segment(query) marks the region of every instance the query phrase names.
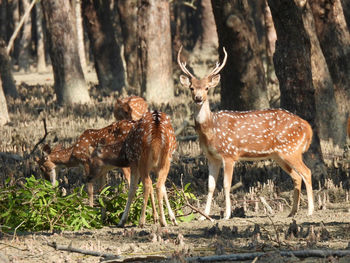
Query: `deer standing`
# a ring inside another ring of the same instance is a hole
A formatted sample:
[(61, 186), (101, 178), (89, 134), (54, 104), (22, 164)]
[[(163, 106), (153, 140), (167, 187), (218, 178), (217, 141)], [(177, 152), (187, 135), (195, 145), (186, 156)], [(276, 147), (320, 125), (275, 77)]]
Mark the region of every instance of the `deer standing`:
[(126, 207), (118, 225), (121, 227), (126, 223), (128, 216), (131, 204), (135, 195), (139, 180), (142, 180), (144, 193), (143, 204), (139, 223), (142, 227), (145, 223), (145, 214), (149, 196), (151, 196), (151, 200), (154, 222), (158, 222), (158, 214), (155, 205), (152, 182), (149, 172), (153, 171), (157, 178), (156, 189), (160, 218), (160, 223), (163, 227), (167, 225), (164, 213), (163, 202), (164, 198), (172, 224), (178, 225), (169, 203), (165, 186), (165, 182), (170, 168), (170, 163), (172, 155), (176, 148), (176, 141), (173, 128), (169, 117), (164, 113), (154, 111), (152, 112), (146, 112), (140, 120), (135, 123), (126, 138), (123, 144), (108, 145), (99, 147), (94, 151), (91, 161), (93, 164), (104, 163), (112, 163), (119, 164), (125, 162), (130, 165), (131, 171), (130, 185)]
[(191, 90), (192, 98), (196, 105), (195, 118), (195, 127), (199, 137), (200, 144), (208, 160), (209, 170), (208, 193), (205, 214), (209, 214), (217, 179), (222, 164), (224, 169), (224, 177), (223, 182), (226, 206), (225, 219), (229, 219), (231, 215), (230, 189), (231, 185), (234, 165), (238, 160), (257, 160), (272, 159), (276, 161), (282, 169), (290, 175), (294, 183), (293, 205), (289, 216), (295, 215), (299, 206), (302, 180), (306, 184), (308, 203), (308, 215), (312, 215), (314, 208), (312, 186), (311, 172), (302, 160), (302, 154), (308, 150), (312, 139), (312, 129), (308, 122), (289, 112), (281, 109), (271, 109), (240, 112), (236, 111), (227, 111), (211, 112), (207, 96), (208, 90), (218, 85), (220, 80), (219, 73), (226, 63), (227, 54), (224, 48), (225, 56), (221, 65), (217, 62), (214, 69), (203, 79), (197, 79), (186, 67), (186, 63), (182, 63), (180, 57), (182, 46), (178, 53), (177, 62), (185, 75), (180, 75), (180, 81), (183, 86)]
[(49, 178), (54, 187), (56, 183), (56, 166), (75, 167), (81, 165), (84, 167), (85, 173), (88, 177), (88, 181), (87, 185), (89, 198), (89, 202), (90, 206), (93, 206), (93, 184), (94, 180), (99, 179), (101, 187), (105, 184), (105, 176), (108, 171), (116, 167), (121, 167), (123, 171), (126, 180), (130, 185), (130, 168), (127, 166), (106, 166), (99, 170), (99, 173), (92, 177), (90, 176), (90, 165), (89, 161), (92, 150), (100, 144), (116, 144), (126, 138), (127, 134), (135, 122), (124, 120), (122, 121), (116, 122), (108, 126), (101, 129), (87, 129), (70, 148), (63, 149), (59, 146), (51, 150), (49, 146), (45, 145), (43, 148), (43, 154), (42, 158), (36, 158), (36, 160), (47, 179)]
[(118, 98), (114, 106), (114, 115), (116, 120), (139, 120), (142, 116), (148, 109), (148, 105), (146, 101), (141, 97), (135, 96), (132, 96), (121, 99)]

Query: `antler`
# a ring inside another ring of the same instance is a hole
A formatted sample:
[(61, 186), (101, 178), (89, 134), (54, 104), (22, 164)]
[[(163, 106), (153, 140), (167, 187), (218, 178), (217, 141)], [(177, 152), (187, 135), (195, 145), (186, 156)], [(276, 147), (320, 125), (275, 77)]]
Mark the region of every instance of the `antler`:
[(225, 47), (223, 47), (223, 50), (225, 55), (223, 61), (221, 65), (220, 64), (219, 62), (216, 62), (216, 66), (215, 67), (207, 76), (208, 77), (218, 74), (222, 69), (225, 65), (227, 60), (227, 53), (225, 49)]
[(181, 46), (178, 52), (177, 61), (181, 69), (184, 73), (192, 78), (195, 78), (193, 74), (192, 75), (186, 67), (186, 62), (182, 63), (180, 58), (180, 54), (182, 50), (183, 46)]

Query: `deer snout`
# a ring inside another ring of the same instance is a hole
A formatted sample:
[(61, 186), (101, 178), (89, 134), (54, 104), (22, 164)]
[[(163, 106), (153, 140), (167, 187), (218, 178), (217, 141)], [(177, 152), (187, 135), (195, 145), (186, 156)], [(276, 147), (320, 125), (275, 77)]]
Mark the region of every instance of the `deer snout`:
[(195, 95), (194, 98), (195, 103), (200, 104), (202, 104), (203, 100), (203, 96), (201, 95)]

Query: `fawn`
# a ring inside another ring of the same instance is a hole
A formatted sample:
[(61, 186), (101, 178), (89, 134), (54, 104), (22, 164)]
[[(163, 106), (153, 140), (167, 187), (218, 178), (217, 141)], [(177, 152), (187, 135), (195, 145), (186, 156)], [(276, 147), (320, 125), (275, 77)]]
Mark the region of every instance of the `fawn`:
[[(170, 163), (172, 155), (176, 148), (176, 141), (173, 128), (169, 117), (164, 113), (154, 111), (152, 112), (146, 112), (140, 120), (136, 122), (129, 132), (123, 144), (118, 143), (114, 145), (103, 145), (95, 149), (91, 159), (92, 167), (98, 167), (102, 165), (114, 164), (118, 165), (123, 164), (129, 165), (131, 169), (130, 187), (126, 207), (118, 226), (123, 227), (127, 220), (131, 204), (135, 195), (139, 179), (142, 181), (144, 193), (143, 205), (139, 225), (142, 226), (145, 224), (145, 216), (149, 195), (151, 196), (151, 200), (154, 222), (158, 222), (158, 214), (155, 205), (152, 182), (149, 172), (153, 171), (157, 178), (156, 189), (160, 218), (160, 223), (163, 227), (167, 225), (164, 213), (163, 204), (163, 198), (165, 200), (170, 218), (173, 224), (177, 225), (176, 219), (169, 203), (165, 186), (165, 182), (170, 168)], [(97, 169), (93, 169), (92, 174)]]
[(142, 116), (148, 109), (148, 105), (146, 101), (141, 97), (135, 96), (132, 96), (121, 99), (118, 98), (114, 106), (114, 110), (113, 110), (116, 121), (125, 119), (126, 120), (139, 120)]
[(123, 140), (133, 125), (134, 121), (123, 120), (123, 121), (116, 122), (108, 126), (101, 129), (89, 129), (85, 131), (71, 147), (65, 149), (60, 146), (55, 147), (52, 151), (48, 145), (43, 146), (43, 154), (42, 158), (36, 158), (37, 163), (43, 172), (45, 177), (50, 180), (53, 186), (56, 184), (56, 173), (55, 169), (57, 165), (63, 165), (67, 167), (75, 167), (81, 165), (84, 167), (85, 173), (88, 177), (88, 182), (87, 184), (88, 188), (89, 202), (90, 206), (93, 206), (93, 181), (98, 178), (100, 182), (100, 186), (104, 186), (105, 176), (108, 171), (116, 167), (121, 167), (123, 171), (126, 180), (130, 185), (130, 168), (127, 166), (109, 166), (99, 170), (99, 173), (94, 177), (89, 177), (90, 171), (90, 165), (89, 160), (92, 150), (100, 144), (113, 144)]
[(217, 63), (214, 69), (203, 79), (197, 79), (186, 67), (186, 63), (181, 62), (181, 47), (178, 52), (177, 61), (184, 74), (180, 76), (180, 83), (191, 90), (192, 98), (196, 105), (195, 116), (195, 129), (199, 136), (200, 144), (208, 160), (209, 171), (208, 192), (205, 214), (209, 214), (217, 179), (221, 165), (223, 165), (224, 173), (223, 181), (226, 206), (224, 219), (229, 219), (231, 215), (230, 189), (235, 161), (244, 160), (257, 160), (272, 159), (276, 161), (282, 169), (291, 176), (294, 184), (293, 205), (289, 216), (295, 215), (299, 206), (302, 180), (305, 182), (308, 200), (308, 215), (312, 214), (314, 209), (311, 172), (302, 160), (302, 154), (308, 150), (312, 140), (312, 128), (308, 122), (285, 110), (279, 109), (270, 109), (240, 112), (236, 111), (227, 111), (211, 112), (207, 96), (208, 90), (218, 85), (220, 81), (219, 73), (226, 63), (228, 53), (223, 49), (225, 55), (222, 64)]

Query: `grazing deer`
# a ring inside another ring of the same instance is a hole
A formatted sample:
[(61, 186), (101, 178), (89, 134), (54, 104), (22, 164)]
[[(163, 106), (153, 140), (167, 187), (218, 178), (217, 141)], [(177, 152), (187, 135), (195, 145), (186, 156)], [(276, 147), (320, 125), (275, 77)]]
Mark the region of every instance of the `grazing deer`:
[(100, 186), (103, 186), (105, 182), (105, 176), (108, 171), (116, 167), (121, 167), (123, 171), (126, 180), (130, 185), (130, 169), (126, 166), (106, 166), (99, 170), (99, 173), (96, 173), (94, 177), (89, 176), (90, 174), (90, 164), (89, 162), (92, 150), (100, 144), (114, 144), (124, 140), (134, 123), (133, 121), (122, 120), (124, 121), (116, 122), (108, 126), (101, 129), (89, 129), (83, 132), (83, 133), (78, 139), (73, 146), (63, 149), (59, 146), (51, 150), (49, 146), (45, 145), (43, 148), (43, 158), (36, 158), (36, 160), (44, 174), (46, 178), (50, 178), (53, 187), (56, 183), (56, 172), (55, 170), (56, 166), (62, 165), (68, 167), (75, 167), (81, 165), (84, 167), (85, 173), (88, 177), (88, 181), (87, 185), (89, 198), (89, 202), (90, 206), (93, 206), (93, 180), (100, 179)]
[(226, 204), (225, 219), (229, 219), (231, 214), (230, 190), (234, 165), (238, 160), (257, 160), (272, 159), (276, 161), (282, 169), (292, 177), (294, 184), (293, 206), (289, 216), (295, 215), (299, 206), (302, 180), (305, 182), (308, 200), (308, 215), (312, 214), (314, 209), (311, 172), (302, 160), (302, 154), (309, 149), (312, 138), (312, 129), (308, 122), (289, 112), (281, 109), (271, 109), (240, 112), (236, 111), (227, 111), (211, 112), (207, 96), (208, 90), (218, 85), (220, 80), (219, 73), (226, 63), (227, 54), (224, 48), (225, 56), (221, 65), (217, 63), (215, 68), (203, 79), (197, 79), (186, 67), (186, 63), (182, 63), (180, 57), (182, 46), (178, 53), (177, 62), (185, 75), (180, 75), (180, 81), (183, 86), (191, 90), (192, 98), (196, 105), (195, 118), (195, 127), (199, 137), (200, 144), (208, 160), (209, 170), (208, 195), (204, 214), (209, 215), (214, 190), (221, 165), (224, 169), (224, 177), (223, 181)]
[(129, 120), (139, 120), (142, 116), (148, 109), (148, 105), (146, 101), (141, 97), (135, 96), (132, 96), (121, 99), (118, 98), (114, 106), (114, 115), (116, 120), (124, 120), (122, 119)]
[(131, 167), (131, 179), (127, 204), (119, 224), (120, 227), (124, 226), (127, 220), (131, 204), (135, 195), (139, 179), (142, 181), (144, 193), (143, 204), (139, 223), (142, 227), (145, 223), (145, 216), (149, 195), (151, 196), (151, 200), (154, 222), (158, 222), (158, 214), (155, 205), (152, 182), (149, 172), (153, 171), (157, 178), (156, 189), (160, 218), (160, 223), (163, 227), (167, 225), (164, 213), (163, 204), (163, 198), (165, 200), (170, 218), (173, 224), (177, 225), (176, 219), (169, 203), (165, 186), (165, 182), (170, 168), (170, 163), (172, 155), (176, 148), (176, 141), (173, 128), (169, 117), (164, 113), (155, 111), (151, 112), (146, 112), (140, 120), (132, 127), (123, 144), (109, 145), (98, 147), (93, 154), (91, 161), (94, 164), (103, 163), (114, 163), (118, 165), (125, 163)]

